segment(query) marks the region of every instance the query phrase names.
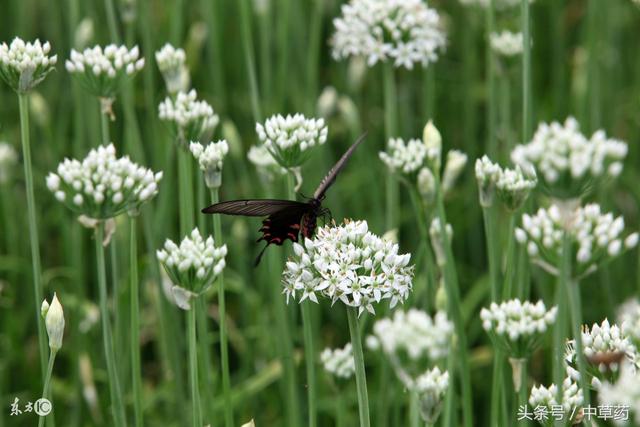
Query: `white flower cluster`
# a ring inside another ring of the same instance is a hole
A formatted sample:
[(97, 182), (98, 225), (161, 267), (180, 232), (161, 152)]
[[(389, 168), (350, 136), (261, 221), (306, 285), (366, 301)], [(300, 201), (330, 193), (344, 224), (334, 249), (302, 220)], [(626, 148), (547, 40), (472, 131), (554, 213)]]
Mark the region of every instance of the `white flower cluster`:
[(48, 56), (51, 49), (50, 42), (41, 43), (37, 38), (33, 43), (29, 42), (25, 42), (17, 37), (8, 45), (3, 42), (0, 46), (0, 76), (17, 92), (24, 93), (30, 90), (43, 80), (54, 68), (57, 61), (57, 55)]
[(621, 325), (623, 334), (629, 337), (633, 342), (636, 347), (640, 347), (640, 304), (637, 299), (633, 299), (628, 301), (621, 306), (618, 311), (618, 323)]
[(139, 49), (135, 45), (131, 50), (124, 46), (118, 46), (113, 43), (103, 48), (98, 45), (86, 49), (82, 52), (71, 49), (70, 59), (66, 61), (65, 65), (68, 72), (78, 77), (87, 90), (98, 97), (111, 98), (115, 97), (119, 85), (124, 79), (132, 77), (143, 68), (145, 63), (144, 58), (139, 58)]
[(416, 378), (413, 389), (418, 395), (420, 403), (420, 412), (424, 421), (430, 424), (435, 423), (440, 411), (443, 400), (449, 386), (449, 373), (446, 371), (442, 372), (437, 366)]
[(589, 361), (597, 365), (601, 373), (609, 370), (616, 372), (619, 366), (619, 360), (608, 363), (603, 363), (599, 362), (605, 354), (621, 354), (620, 359), (623, 359), (622, 355), (626, 355), (629, 359), (634, 360), (637, 351), (635, 346), (631, 342), (618, 325), (610, 325), (606, 318), (601, 325), (594, 323), (591, 329), (586, 326), (583, 327), (581, 334), (584, 354)]
[(576, 382), (573, 381), (570, 377), (566, 377), (562, 384), (562, 402), (557, 402), (556, 397), (558, 392), (558, 388), (556, 384), (552, 384), (548, 387), (540, 385), (532, 387), (529, 399), (529, 404), (533, 407), (546, 407), (549, 414), (557, 407), (561, 405), (564, 413), (564, 425), (571, 425), (570, 421), (576, 420), (575, 419), (581, 415), (579, 410), (583, 403), (583, 393)]
[(608, 139), (604, 131), (600, 130), (594, 133), (591, 139), (587, 139), (580, 131), (578, 122), (570, 116), (563, 125), (557, 122), (549, 124), (541, 123), (535, 133), (531, 142), (525, 145), (517, 145), (511, 153), (512, 162), (523, 167), (533, 167), (539, 172), (549, 189), (564, 197), (576, 197), (583, 193), (588, 186), (592, 185), (591, 180), (607, 176), (614, 177), (619, 175), (623, 168), (623, 161), (627, 154), (628, 148), (625, 142), (614, 139)]
[(492, 205), (495, 193), (507, 209), (513, 212), (521, 207), (537, 184), (537, 179), (533, 170), (529, 173), (525, 174), (519, 165), (515, 169), (503, 168), (498, 164), (492, 162), (486, 155), (476, 160), (475, 171), (480, 197), (480, 203), (484, 208)]
[(299, 114), (283, 116), (279, 114), (268, 118), (264, 124), (256, 123), (256, 131), (260, 140), (278, 163), (285, 168), (292, 168), (301, 166), (309, 157), (311, 149), (326, 142), (328, 133), (328, 129), (323, 119), (309, 119)]
[(400, 310), (395, 312), (393, 316), (376, 321), (373, 327), (374, 336), (368, 339), (368, 345), (374, 348), (381, 346), (385, 353), (406, 355), (410, 360), (415, 361), (425, 358), (432, 362), (436, 362), (446, 357), (449, 353), (453, 331), (453, 324), (448, 320), (445, 312), (441, 311), (437, 312), (433, 319), (423, 311), (411, 308), (406, 312)]
[(4, 142), (0, 142), (0, 184), (5, 183), (9, 179), (10, 173), (11, 168), (17, 163), (18, 156), (13, 146), (8, 143)]
[(191, 142), (189, 146), (191, 152), (198, 162), (200, 169), (204, 172), (206, 184), (210, 188), (216, 188), (220, 186), (221, 180), (221, 173), (224, 159), (229, 151), (227, 140), (221, 140), (217, 142), (212, 142), (205, 146), (197, 142)]
[(157, 251), (157, 256), (174, 285), (172, 291), (177, 305), (187, 311), (190, 307), (190, 299), (198, 296), (209, 288), (222, 272), (225, 266), (225, 257), (227, 253), (227, 246), (216, 247), (213, 237), (209, 236), (205, 241), (196, 227), (189, 235), (184, 237), (179, 246), (167, 238), (163, 249)]
[(339, 348), (333, 349), (327, 348), (321, 353), (320, 358), (324, 368), (327, 372), (339, 378), (346, 379), (352, 377), (355, 372), (355, 363), (351, 343), (347, 343), (344, 348)]
[(515, 56), (521, 54), (523, 50), (523, 36), (521, 32), (515, 33), (508, 31), (503, 31), (499, 33), (495, 32), (490, 34), (491, 49), (498, 54), (504, 56)]
[(572, 250), (577, 249), (574, 258), (578, 264), (573, 266), (573, 278), (593, 272), (599, 264), (608, 259), (619, 256), (623, 251), (633, 248), (638, 245), (638, 233), (633, 233), (623, 240), (624, 220), (621, 216), (616, 218), (611, 213), (603, 214), (598, 204), (589, 204), (575, 210), (568, 215), (563, 213), (557, 205), (553, 205), (547, 209), (540, 208), (535, 215), (523, 214), (522, 219), (522, 228), (516, 228), (515, 235), (518, 242), (522, 244), (526, 244), (529, 255), (551, 273), (556, 274), (560, 264), (563, 236), (566, 231), (572, 242)]
[(522, 302), (518, 299), (513, 299), (499, 304), (492, 302), (489, 308), (482, 308), (480, 315), (483, 327), (497, 344), (505, 347), (510, 356), (519, 358), (526, 357), (534, 350), (538, 340), (555, 321), (557, 313), (557, 307), (553, 307), (547, 310), (542, 300), (534, 304), (528, 301)]
[(272, 179), (274, 175), (282, 175), (287, 173), (286, 169), (282, 168), (274, 158), (264, 144), (251, 146), (247, 154), (248, 160), (255, 165), (259, 172), (267, 178)]
[(181, 48), (177, 49), (167, 42), (162, 48), (155, 53), (156, 62), (163, 77), (169, 93), (174, 94), (180, 91), (184, 91), (188, 90), (190, 83), (190, 78), (188, 70), (185, 64), (186, 60), (186, 56), (185, 51)]
[(423, 142), (418, 139), (410, 139), (406, 144), (402, 138), (391, 138), (388, 143), (388, 148), (389, 152), (380, 152), (379, 157), (387, 166), (393, 172), (397, 172), (405, 174), (412, 174), (417, 173), (424, 164), (427, 153), (427, 148)]
[(341, 7), (342, 16), (333, 20), (335, 32), (331, 41), (333, 57), (338, 60), (353, 56), (366, 57), (369, 66), (392, 60), (395, 66), (410, 69), (417, 63), (425, 67), (438, 59), (438, 51), (444, 48), (446, 41), (440, 17), (435, 9), (430, 8), (421, 0), (352, 0)]
[(136, 212), (141, 205), (155, 196), (158, 192), (158, 185), (162, 177), (162, 172), (155, 173), (149, 169), (145, 168), (134, 163), (127, 156), (116, 158), (115, 147), (111, 144), (92, 149), (82, 161), (74, 159), (66, 159), (58, 165), (56, 173), (50, 172), (46, 179), (47, 188), (54, 193), (56, 199), (63, 203), (73, 211), (94, 219), (105, 219), (114, 217), (125, 212)]
[(314, 239), (305, 239), (304, 245), (294, 243), (294, 256), (287, 262), (283, 277), (284, 292), (288, 299), (301, 293), (300, 303), (307, 298), (317, 303), (316, 291), (334, 303), (339, 300), (348, 306), (357, 307), (360, 314), (365, 309), (374, 314), (373, 303), (378, 303), (383, 299), (390, 299), (391, 308), (407, 299), (412, 287), (413, 267), (409, 266), (410, 254), (398, 255), (398, 245), (369, 233), (367, 221), (351, 221), (335, 227), (326, 226), (318, 229)]
[[(605, 406), (627, 406), (629, 410), (635, 414), (635, 425), (640, 425), (640, 372), (628, 363), (623, 363), (620, 376), (616, 382), (612, 384), (608, 382), (603, 382), (598, 390), (598, 398), (601, 404)], [(617, 422), (616, 425), (629, 425), (627, 420), (626, 422)]]
[(173, 126), (173, 131), (181, 144), (185, 144), (189, 141), (195, 141), (204, 139), (211, 134), (219, 122), (219, 118), (210, 105), (205, 101), (198, 100), (196, 91), (193, 89), (188, 92), (179, 91), (174, 100), (168, 96), (159, 106), (159, 116), (161, 120), (169, 121)]

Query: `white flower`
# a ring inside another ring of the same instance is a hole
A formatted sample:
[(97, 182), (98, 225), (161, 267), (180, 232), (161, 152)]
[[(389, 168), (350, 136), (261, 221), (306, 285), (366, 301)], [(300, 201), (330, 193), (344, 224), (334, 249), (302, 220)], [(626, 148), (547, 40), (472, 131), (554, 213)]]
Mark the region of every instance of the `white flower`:
[(10, 176), (10, 172), (13, 166), (17, 163), (18, 157), (17, 153), (13, 146), (8, 143), (4, 142), (0, 142), (0, 184), (7, 182)]
[(328, 133), (328, 129), (323, 119), (307, 118), (301, 114), (283, 116), (278, 114), (267, 119), (264, 124), (256, 123), (256, 131), (260, 140), (278, 163), (285, 168), (292, 168), (301, 166), (309, 157), (311, 149), (326, 142)]
[(162, 177), (162, 172), (157, 173), (133, 163), (128, 156), (116, 158), (115, 147), (111, 144), (91, 150), (83, 161), (66, 159), (58, 165), (56, 173), (50, 172), (46, 179), (46, 183), (49, 190), (54, 193), (55, 197), (73, 211), (95, 219), (102, 219), (111, 218), (125, 212), (136, 212), (142, 204), (156, 195), (158, 191), (158, 185)]
[(468, 156), (460, 150), (450, 150), (447, 154), (446, 162), (442, 178), (442, 191), (446, 194), (450, 192), (454, 186), (457, 180), (462, 173), (468, 161)]
[(421, 375), (415, 381), (413, 389), (417, 394), (420, 402), (420, 412), (424, 421), (430, 424), (434, 424), (440, 413), (443, 400), (449, 386), (449, 375), (447, 371), (442, 372), (437, 366)]
[(48, 56), (51, 49), (49, 42), (41, 43), (37, 38), (33, 43), (29, 42), (25, 42), (16, 36), (9, 46), (3, 42), (0, 46), (0, 76), (16, 91), (20, 93), (24, 93), (29, 91), (43, 80), (55, 67), (57, 60), (57, 55)]
[(633, 342), (636, 347), (640, 346), (640, 304), (637, 299), (631, 299), (623, 304), (618, 310), (618, 314), (617, 316), (618, 322), (621, 326), (623, 334), (629, 337)]
[(248, 160), (255, 165), (259, 172), (270, 180), (272, 179), (274, 175), (283, 175), (287, 173), (287, 170), (281, 167), (271, 154), (264, 144), (251, 146), (247, 154)]
[(189, 147), (191, 152), (198, 161), (200, 169), (204, 172), (206, 184), (210, 188), (216, 188), (220, 186), (222, 168), (224, 159), (229, 151), (229, 147), (225, 139), (220, 141), (209, 143), (206, 147), (197, 142), (191, 142)]
[(174, 100), (168, 96), (159, 106), (159, 119), (171, 122), (174, 133), (181, 144), (186, 144), (187, 141), (195, 141), (207, 138), (213, 131), (219, 122), (219, 118), (210, 105), (205, 101), (198, 100), (196, 91), (193, 89), (188, 92), (179, 91)]
[(518, 165), (515, 169), (502, 168), (498, 163), (492, 163), (490, 159), (486, 155), (476, 160), (475, 169), (476, 177), (478, 184), (481, 206), (486, 207), (491, 206), (495, 193), (508, 210), (512, 212), (520, 208), (537, 184), (537, 179), (533, 171), (526, 175)]
[[(602, 406), (614, 406), (628, 407), (631, 412), (635, 414), (635, 424), (640, 426), (640, 374), (636, 368), (629, 363), (623, 363), (620, 375), (617, 381), (614, 384), (607, 382), (602, 383), (598, 390), (598, 398)], [(613, 421), (617, 425), (629, 425), (627, 421)]]
[(132, 77), (142, 69), (145, 63), (144, 58), (139, 58), (139, 50), (137, 46), (129, 49), (125, 46), (118, 46), (113, 43), (103, 48), (97, 45), (92, 48), (86, 48), (81, 52), (71, 49), (70, 59), (66, 61), (65, 65), (68, 72), (77, 77), (87, 90), (96, 96), (107, 98), (114, 98), (120, 85), (124, 80)]
[[(398, 354), (402, 356), (406, 355), (412, 362), (425, 359), (435, 363), (447, 357), (450, 349), (453, 332), (453, 325), (448, 319), (445, 312), (439, 310), (433, 318), (423, 311), (411, 308), (406, 312), (399, 310), (394, 313), (392, 317), (382, 319), (375, 322), (373, 330), (375, 340), (387, 354)], [(373, 340), (370, 344), (374, 344)]]
[(523, 49), (523, 36), (521, 32), (515, 33), (508, 31), (503, 31), (500, 33), (491, 33), (490, 38), (491, 48), (498, 54), (504, 56), (515, 56), (521, 54)]
[(332, 227), (326, 226), (318, 229), (314, 239), (304, 239), (304, 246), (294, 242), (294, 255), (286, 264), (282, 279), (287, 300), (291, 297), (296, 298), (301, 302), (307, 298), (314, 302), (318, 302), (316, 294), (331, 299), (332, 303), (339, 301), (348, 306), (357, 307), (360, 314), (364, 310), (374, 313), (373, 304), (389, 298), (391, 307), (407, 299), (412, 288), (413, 266), (408, 266), (410, 254), (398, 254), (399, 245), (384, 240), (368, 231), (367, 221), (349, 221), (340, 226)]
[(353, 376), (355, 372), (355, 363), (351, 344), (347, 343), (344, 348), (338, 348), (334, 349), (326, 348), (324, 350), (320, 355), (320, 360), (325, 370), (329, 373), (339, 378), (347, 379)]
[(43, 301), (41, 309), (41, 314), (44, 319), (47, 332), (49, 339), (49, 346), (52, 352), (56, 352), (61, 348), (64, 331), (65, 322), (63, 309), (57, 297), (55, 292), (50, 305), (46, 300)]
[(181, 48), (176, 49), (171, 44), (167, 43), (155, 53), (156, 61), (164, 79), (169, 93), (174, 94), (181, 91), (188, 91), (190, 83), (190, 78), (188, 70), (185, 64), (186, 60), (186, 56), (185, 51)]
[(423, 167), (427, 152), (427, 148), (419, 139), (410, 139), (406, 144), (402, 138), (391, 138), (388, 143), (388, 148), (389, 152), (380, 152), (379, 157), (387, 166), (392, 172), (396, 172), (404, 174), (412, 174), (416, 173)]
[(511, 154), (512, 161), (524, 168), (534, 167), (550, 190), (562, 197), (575, 197), (581, 195), (589, 187), (593, 186), (593, 180), (608, 176), (613, 178), (622, 172), (622, 163), (628, 152), (627, 143), (613, 139), (608, 139), (602, 130), (595, 132), (591, 139), (587, 139), (580, 131), (578, 122), (570, 116), (563, 125), (557, 122), (549, 124), (541, 123), (535, 133), (531, 142), (525, 145), (519, 145), (515, 147)]
[[(589, 361), (597, 366), (602, 374), (608, 370), (615, 372), (619, 369), (619, 362), (623, 359), (623, 355), (631, 360), (635, 360), (637, 350), (629, 338), (619, 326), (615, 325), (610, 325), (606, 318), (600, 325), (593, 323), (591, 330), (587, 326), (583, 326), (581, 334), (584, 354)], [(617, 354), (621, 355), (620, 360), (607, 363), (601, 362), (603, 356), (609, 354)]]
[(175, 286), (171, 289), (173, 296), (173, 301), (181, 308), (186, 310), (190, 309), (190, 299), (198, 296), (209, 288), (224, 269), (227, 250), (226, 244), (220, 247), (215, 247), (213, 237), (209, 236), (204, 240), (196, 227), (189, 235), (184, 237), (179, 246), (167, 238), (163, 249), (157, 251), (157, 257)]
[(483, 327), (489, 334), (496, 344), (504, 347), (510, 356), (518, 358), (527, 358), (535, 348), (539, 339), (555, 321), (557, 313), (557, 307), (553, 307), (547, 310), (542, 300), (534, 304), (528, 301), (521, 302), (518, 298), (498, 304), (493, 302), (488, 309), (483, 307), (480, 314)]
[(533, 215), (526, 214), (522, 215), (522, 228), (516, 230), (516, 237), (521, 244), (527, 244), (530, 256), (553, 274), (557, 274), (561, 259), (563, 234), (566, 232), (573, 243), (572, 247), (575, 253), (572, 257), (578, 262), (573, 265), (573, 278), (593, 272), (602, 262), (618, 256), (624, 251), (631, 249), (637, 245), (637, 240), (631, 235), (625, 240), (625, 244), (614, 242), (623, 242), (624, 220), (621, 216), (616, 218), (610, 213), (603, 214), (598, 204), (589, 204), (567, 213), (556, 204), (547, 209), (541, 208)]
[(579, 410), (583, 403), (583, 393), (576, 382), (573, 381), (570, 377), (566, 377), (562, 384), (562, 402), (557, 402), (556, 397), (558, 390), (556, 383), (546, 387), (541, 385), (532, 387), (529, 399), (529, 405), (534, 408), (539, 407), (546, 407), (549, 415), (555, 407), (561, 406), (564, 413), (563, 419), (567, 425), (570, 416), (572, 421), (581, 414)]
[(443, 49), (446, 43), (446, 38), (442, 28), (441, 19), (435, 9), (430, 8), (421, 0), (352, 0), (341, 8), (342, 16), (333, 20), (335, 32), (331, 40), (333, 58), (337, 60), (355, 56), (366, 57), (369, 67), (379, 62), (393, 61), (394, 66), (412, 69), (417, 63), (425, 67), (438, 59), (438, 51)]

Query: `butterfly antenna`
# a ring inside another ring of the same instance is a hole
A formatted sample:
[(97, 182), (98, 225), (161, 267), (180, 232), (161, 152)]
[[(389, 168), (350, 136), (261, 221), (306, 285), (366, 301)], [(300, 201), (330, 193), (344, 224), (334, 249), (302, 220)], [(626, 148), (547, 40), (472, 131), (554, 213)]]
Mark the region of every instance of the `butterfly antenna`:
[(269, 243), (267, 243), (260, 252), (256, 258), (255, 262), (254, 263), (254, 267), (256, 267), (258, 266), (265, 251), (269, 245)]

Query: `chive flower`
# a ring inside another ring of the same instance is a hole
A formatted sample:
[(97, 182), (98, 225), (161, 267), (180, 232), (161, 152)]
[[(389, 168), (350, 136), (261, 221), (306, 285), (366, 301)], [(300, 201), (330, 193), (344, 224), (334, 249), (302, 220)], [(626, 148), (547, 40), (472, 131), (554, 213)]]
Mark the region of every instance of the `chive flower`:
[[(584, 399), (582, 389), (570, 377), (566, 377), (561, 385), (562, 398), (561, 402), (557, 402), (558, 385), (552, 384), (548, 387), (541, 385), (532, 387), (529, 399), (529, 405), (534, 408), (546, 408), (546, 413), (550, 414), (558, 412), (558, 408), (562, 410), (562, 425), (569, 426), (579, 423), (582, 417), (582, 406)], [(554, 422), (553, 417), (549, 417), (545, 420), (540, 420), (544, 425), (553, 426)]]
[(570, 116), (563, 125), (557, 122), (553, 122), (549, 124), (541, 123), (535, 133), (531, 142), (516, 146), (511, 154), (511, 158), (514, 163), (524, 168), (535, 168), (542, 182), (546, 188), (553, 196), (563, 198), (573, 198), (581, 196), (598, 182), (605, 178), (617, 177), (622, 172), (624, 160), (628, 151), (628, 145), (622, 141), (608, 138), (603, 130), (598, 130), (589, 139), (581, 133), (578, 122)]
[(405, 143), (404, 139), (398, 138), (391, 138), (388, 143), (388, 148), (389, 152), (380, 152), (379, 155), (380, 158), (392, 172), (407, 175), (415, 175), (424, 165), (427, 153), (427, 148), (423, 142), (418, 139), (411, 139)]
[(41, 314), (44, 320), (49, 340), (49, 346), (51, 351), (55, 353), (61, 348), (64, 331), (65, 322), (63, 310), (55, 292), (50, 305), (45, 299), (43, 302), (41, 308)]
[(424, 67), (438, 60), (438, 52), (444, 49), (446, 40), (441, 19), (436, 10), (427, 6), (422, 0), (352, 0), (341, 7), (342, 15), (333, 20), (335, 31), (330, 42), (334, 59), (339, 60), (351, 57), (365, 57), (370, 68), (379, 62), (391, 62), (396, 67), (411, 69), (418, 64)]
[(57, 60), (57, 55), (48, 56), (52, 47), (49, 42), (42, 43), (37, 39), (33, 42), (26, 42), (17, 37), (8, 45), (3, 42), (0, 46), (0, 75), (5, 82), (15, 91), (19, 93), (25, 93), (29, 91), (39, 84), (55, 67)]
[(257, 169), (260, 175), (270, 181), (277, 175), (285, 175), (287, 172), (275, 159), (264, 144), (260, 144), (251, 146), (247, 154), (248, 159)]
[(618, 316), (617, 314), (618, 323), (621, 325), (623, 334), (629, 337), (636, 347), (640, 347), (640, 304), (637, 299), (631, 299), (622, 305), (618, 310)]
[(229, 147), (226, 140), (221, 140), (219, 141), (210, 143), (205, 146), (198, 142), (191, 142), (189, 146), (191, 152), (197, 161), (201, 170), (204, 174), (207, 187), (212, 188), (218, 188), (221, 184), (221, 175), (224, 159), (229, 151)]
[(8, 143), (4, 142), (0, 142), (0, 185), (8, 181), (11, 174), (11, 170), (18, 160), (18, 156), (16, 151), (13, 146)]
[(92, 149), (82, 161), (71, 159), (66, 159), (58, 165), (56, 172), (50, 172), (46, 179), (46, 184), (49, 190), (54, 194), (56, 199), (75, 212), (97, 220), (112, 218), (124, 212), (137, 212), (141, 205), (155, 196), (158, 192), (158, 186), (162, 176), (162, 172), (156, 173), (131, 161), (128, 156), (117, 158), (114, 145), (109, 145)]
[(599, 204), (589, 204), (567, 213), (554, 204), (547, 209), (541, 208), (534, 215), (522, 214), (522, 228), (516, 228), (515, 233), (516, 240), (520, 243), (525, 245), (531, 259), (552, 274), (558, 274), (562, 253), (563, 236), (566, 231), (571, 243), (572, 257), (576, 262), (572, 263), (573, 272), (572, 277), (580, 278), (593, 272), (603, 263), (618, 257), (624, 252), (637, 246), (638, 242), (638, 233), (632, 233), (625, 238), (623, 234), (625, 226), (623, 217), (614, 217), (612, 213), (602, 213)]
[(406, 301), (412, 288), (413, 266), (409, 266), (410, 254), (398, 254), (399, 248), (397, 244), (385, 240), (369, 232), (367, 221), (347, 221), (343, 224), (335, 227), (325, 226), (318, 229), (314, 238), (304, 240), (304, 245), (293, 243), (294, 254), (286, 264), (282, 279), (287, 302), (290, 298), (297, 299), (301, 302), (307, 299), (317, 303), (318, 299), (316, 293), (323, 297), (330, 299), (333, 304), (339, 301), (348, 306), (357, 307), (360, 315), (365, 309), (374, 314), (373, 304), (388, 298), (391, 309), (399, 302)]
[(174, 135), (178, 140), (179, 144), (185, 148), (188, 141), (196, 141), (207, 139), (213, 132), (219, 121), (219, 116), (215, 113), (213, 109), (206, 101), (198, 100), (196, 91), (193, 89), (188, 92), (179, 91), (175, 98), (167, 97), (159, 106), (159, 118), (170, 123), (171, 129)]
[(502, 202), (508, 211), (513, 212), (517, 210), (524, 204), (530, 193), (537, 186), (537, 178), (532, 168), (529, 173), (525, 173), (519, 165), (515, 169), (503, 168), (498, 164), (492, 162), (486, 155), (476, 161), (475, 168), (475, 172), (479, 190), (480, 204), (484, 207), (490, 207), (493, 203), (495, 196)]
[(125, 80), (132, 78), (144, 67), (145, 60), (139, 56), (139, 48), (135, 46), (129, 50), (126, 46), (118, 46), (114, 44), (110, 44), (103, 48), (99, 45), (85, 49), (81, 52), (71, 49), (70, 59), (65, 62), (66, 70), (79, 80), (86, 90), (98, 97), (109, 99), (114, 99), (120, 86)]
[(163, 266), (173, 285), (171, 289), (176, 306), (188, 311), (191, 307), (190, 300), (201, 295), (212, 285), (225, 268), (225, 259), (227, 252), (226, 245), (216, 247), (213, 237), (209, 236), (205, 240), (200, 234), (198, 229), (194, 228), (190, 235), (184, 237), (179, 245), (167, 238), (163, 248), (156, 252), (157, 258)]
[(283, 116), (278, 114), (267, 119), (264, 124), (256, 123), (256, 131), (260, 140), (278, 163), (283, 167), (289, 169), (299, 167), (309, 158), (313, 148), (326, 142), (328, 133), (328, 129), (323, 119), (307, 118), (301, 114)]
[(523, 36), (521, 32), (514, 33), (509, 31), (503, 31), (499, 33), (494, 32), (490, 34), (490, 44), (493, 51), (500, 56), (509, 57), (520, 55), (523, 50)]
[[(599, 401), (602, 406), (617, 407), (627, 407), (634, 415), (635, 425), (640, 425), (640, 373), (636, 367), (629, 363), (623, 363), (621, 369), (620, 377), (614, 383), (604, 382), (598, 390), (598, 397)], [(617, 425), (629, 425), (622, 420), (619, 422), (613, 421)]]
[(430, 424), (434, 424), (438, 417), (441, 411), (444, 398), (449, 387), (449, 372), (443, 371), (436, 367), (428, 371), (417, 377), (412, 388), (417, 394), (420, 404), (420, 413), (423, 420)]
[(557, 307), (553, 307), (547, 310), (545, 304), (541, 301), (534, 303), (527, 301), (521, 302), (518, 298), (498, 304), (494, 302), (487, 308), (482, 309), (480, 315), (483, 328), (489, 335), (494, 344), (504, 349), (512, 358), (527, 358), (538, 345), (541, 338), (555, 321), (557, 314)]
[(156, 51), (155, 56), (157, 64), (167, 87), (167, 91), (171, 94), (175, 94), (179, 92), (188, 90), (190, 85), (190, 78), (188, 70), (186, 66), (186, 56), (185, 51), (181, 48), (176, 48), (167, 42), (160, 50)]
[(320, 360), (326, 372), (340, 379), (349, 379), (355, 374), (355, 365), (351, 343), (348, 343), (342, 348), (331, 349), (326, 347), (320, 355)]

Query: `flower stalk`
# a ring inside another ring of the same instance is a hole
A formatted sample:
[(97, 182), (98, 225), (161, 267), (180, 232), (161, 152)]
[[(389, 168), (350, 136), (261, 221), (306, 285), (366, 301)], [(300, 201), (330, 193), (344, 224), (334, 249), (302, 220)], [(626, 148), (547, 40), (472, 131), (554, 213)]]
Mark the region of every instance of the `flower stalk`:
[(142, 380), (140, 350), (140, 327), (139, 314), (140, 310), (139, 297), (139, 286), (138, 265), (137, 242), (136, 217), (131, 214), (129, 218), (130, 228), (130, 249), (129, 253), (130, 257), (130, 309), (131, 333), (130, 337), (132, 373), (133, 400), (134, 412), (135, 426), (140, 427), (144, 426), (142, 400)]
[(370, 427), (369, 405), (363, 352), (362, 347), (362, 341), (358, 319), (357, 307), (346, 307), (355, 365), (356, 383), (357, 390), (359, 411), (360, 427)]

